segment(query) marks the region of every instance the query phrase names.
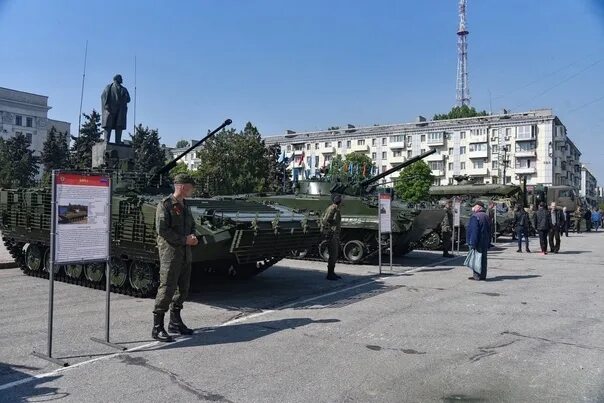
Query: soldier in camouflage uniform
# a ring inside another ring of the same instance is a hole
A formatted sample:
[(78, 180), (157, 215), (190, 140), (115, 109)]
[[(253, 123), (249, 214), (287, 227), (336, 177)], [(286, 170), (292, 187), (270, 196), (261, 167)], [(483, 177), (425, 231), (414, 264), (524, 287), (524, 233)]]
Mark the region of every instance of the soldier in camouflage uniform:
[(447, 200), (444, 207), (445, 215), (441, 223), (441, 233), (443, 248), (443, 257), (453, 257), (455, 256), (449, 253), (451, 249), (451, 243), (453, 227), (453, 214), (451, 206), (451, 201)]
[(191, 273), (191, 247), (198, 244), (198, 240), (195, 234), (195, 223), (190, 209), (185, 200), (193, 194), (194, 182), (190, 176), (185, 174), (177, 174), (174, 180), (174, 193), (161, 201), (157, 206), (156, 215), (157, 244), (160, 261), (160, 283), (157, 293), (154, 310), (154, 324), (151, 337), (160, 341), (172, 341), (172, 337), (164, 330), (164, 314), (170, 307), (170, 320), (168, 328), (170, 332), (188, 335), (194, 333), (182, 321), (180, 313), (188, 293)]
[(335, 264), (338, 258), (340, 247), (341, 216), (340, 207), (342, 200), (342, 196), (338, 194), (332, 196), (332, 203), (326, 210), (323, 216), (322, 221), (324, 232), (327, 236), (329, 257), (328, 260), (328, 273), (325, 279), (332, 280), (339, 280), (341, 277), (335, 274)]

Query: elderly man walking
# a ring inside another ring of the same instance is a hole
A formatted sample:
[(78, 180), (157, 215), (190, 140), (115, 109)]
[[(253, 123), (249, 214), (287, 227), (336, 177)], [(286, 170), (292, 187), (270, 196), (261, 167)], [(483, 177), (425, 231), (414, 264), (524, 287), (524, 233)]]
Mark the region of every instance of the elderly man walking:
[(548, 235), (551, 228), (551, 217), (548, 210), (546, 210), (546, 206), (544, 202), (540, 202), (538, 211), (534, 214), (534, 226), (539, 236), (542, 256), (547, 254), (547, 249)]
[(466, 231), (466, 242), (470, 249), (481, 253), (481, 268), (478, 274), (475, 270), (472, 277), (469, 277), (470, 280), (485, 280), (487, 275), (487, 254), (490, 243), (491, 233), (490, 220), (488, 215), (485, 210), (484, 203), (481, 201), (477, 201), (474, 205), (472, 209), (473, 214), (470, 218)]
[(550, 216), (551, 226), (549, 232), (549, 239), (550, 251), (554, 253), (558, 253), (560, 248), (560, 233), (564, 230), (565, 220), (564, 213), (556, 207), (556, 203), (552, 202), (550, 206)]

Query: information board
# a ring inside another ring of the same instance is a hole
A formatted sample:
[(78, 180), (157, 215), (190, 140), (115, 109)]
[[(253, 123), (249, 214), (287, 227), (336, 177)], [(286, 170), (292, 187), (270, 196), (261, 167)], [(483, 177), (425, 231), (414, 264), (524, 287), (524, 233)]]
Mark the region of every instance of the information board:
[(461, 206), (461, 202), (459, 201), (455, 201), (453, 205), (453, 223), (454, 227), (459, 227), (460, 225)]
[(381, 233), (390, 233), (391, 231), (391, 197), (389, 193), (379, 193), (379, 222)]
[(110, 204), (111, 193), (109, 176), (103, 175), (89, 175), (59, 172), (55, 180), (54, 199), (55, 212), (54, 216), (55, 224), (55, 251), (54, 256), (55, 264), (60, 264), (99, 261), (103, 261), (109, 259)]

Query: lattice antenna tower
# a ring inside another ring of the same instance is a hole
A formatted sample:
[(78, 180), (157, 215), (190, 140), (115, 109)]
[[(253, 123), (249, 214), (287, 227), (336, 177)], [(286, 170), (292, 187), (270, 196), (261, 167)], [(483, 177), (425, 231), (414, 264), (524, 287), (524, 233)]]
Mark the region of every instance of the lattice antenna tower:
[(469, 105), (470, 101), (470, 98), (468, 82), (467, 59), (467, 37), (469, 33), (466, 26), (466, 0), (459, 0), (459, 26), (457, 34), (458, 56), (457, 73), (456, 94), (456, 98), (458, 106)]

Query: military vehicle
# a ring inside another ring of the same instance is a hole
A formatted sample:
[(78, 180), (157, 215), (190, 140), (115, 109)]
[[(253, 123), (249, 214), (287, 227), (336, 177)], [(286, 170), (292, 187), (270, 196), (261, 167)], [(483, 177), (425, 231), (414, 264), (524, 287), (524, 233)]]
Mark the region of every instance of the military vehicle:
[[(283, 206), (306, 212), (321, 213), (331, 204), (331, 194), (343, 194), (341, 231), (341, 261), (348, 263), (362, 263), (378, 253), (380, 245), (384, 248), (390, 247), (387, 235), (380, 240), (378, 234), (378, 218), (377, 209), (378, 203), (376, 189), (380, 180), (394, 172), (399, 170), (434, 153), (435, 149), (420, 155), (409, 159), (401, 164), (373, 177), (360, 182), (348, 181), (334, 181), (324, 178), (316, 180), (304, 180), (299, 182), (294, 195), (251, 196), (250, 199), (267, 203), (273, 206)], [(393, 252), (397, 256), (411, 251), (416, 243), (429, 236), (435, 230), (442, 220), (444, 213), (441, 209), (422, 209), (418, 207), (408, 207), (406, 203), (395, 200), (392, 204), (391, 211), (392, 218)], [(312, 248), (298, 247), (293, 250), (293, 258), (328, 260), (327, 242), (323, 241)]]
[(448, 199), (454, 197), (458, 197), (461, 202), (460, 222), (462, 242), (465, 238), (465, 225), (468, 221), (471, 214), (471, 206), (477, 201), (482, 201), (487, 208), (490, 202), (495, 203), (495, 211), (496, 223), (495, 232), (499, 235), (511, 233), (513, 229), (514, 217), (514, 210), (517, 203), (522, 200), (522, 191), (521, 187), (516, 185), (488, 184), (477, 183), (471, 178), (466, 175), (453, 177), (459, 184), (452, 185), (436, 186), (432, 186), (429, 191), (430, 195), (437, 198)]
[[(283, 206), (271, 206), (250, 201), (224, 201), (212, 199), (188, 199), (194, 217), (199, 245), (192, 248), (193, 273), (215, 273), (238, 277), (249, 277), (261, 272), (285, 257), (295, 248), (308, 248), (320, 242), (320, 220), (318, 216), (294, 211)], [(172, 192), (171, 182), (167, 174), (181, 158), (232, 122), (229, 120), (154, 173), (132, 171), (134, 153), (130, 145), (99, 143), (93, 147), (93, 168), (87, 172), (111, 174), (113, 191), (111, 214), (112, 242), (110, 268), (111, 291), (141, 297), (154, 295), (158, 285), (159, 261), (156, 246), (155, 215), (156, 207), (160, 200)], [(0, 228), (5, 246), (26, 275), (48, 277), (51, 215), (51, 187), (0, 189)], [(93, 288), (104, 288), (104, 264), (74, 264), (55, 268), (55, 279)], [(76, 216), (62, 218), (78, 221), (79, 207), (71, 209)]]
[(525, 196), (524, 201), (526, 205), (531, 205), (536, 207), (540, 202), (544, 202), (548, 205), (552, 202), (556, 202), (556, 205), (561, 208), (566, 207), (569, 212), (573, 212), (578, 208), (585, 207), (585, 202), (580, 198), (576, 189), (570, 186), (561, 185), (555, 186), (546, 186), (542, 184), (539, 184), (531, 187), (524, 185), (522, 186), (526, 189), (524, 192)]

